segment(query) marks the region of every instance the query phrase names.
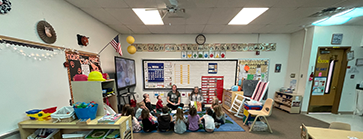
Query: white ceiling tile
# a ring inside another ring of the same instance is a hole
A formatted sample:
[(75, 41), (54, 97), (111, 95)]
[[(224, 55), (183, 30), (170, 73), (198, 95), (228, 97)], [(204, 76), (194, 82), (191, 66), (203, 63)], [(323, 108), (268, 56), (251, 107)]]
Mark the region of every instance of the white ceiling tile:
[(208, 21), (208, 24), (223, 24), (227, 25), (233, 18), (234, 16), (238, 14), (238, 12), (243, 8), (215, 8), (214, 7), (213, 12), (211, 16)]
[(124, 25), (120, 24), (109, 24), (107, 25), (120, 33), (128, 34), (129, 33), (133, 33), (129, 28)]
[(305, 7), (323, 7), (327, 8), (335, 5), (344, 1), (346, 0), (303, 0), (304, 3), (300, 6)]
[(354, 7), (363, 7), (363, 1), (361, 0), (346, 0), (346, 1), (339, 3), (338, 3), (333, 6), (340, 6), (349, 8)]
[(272, 32), (274, 33), (292, 33), (297, 31), (303, 29), (303, 27), (296, 25), (285, 25), (287, 26), (282, 26), (282, 27), (277, 29)]
[(216, 7), (219, 0), (194, 0), (195, 5), (198, 7)]
[(186, 13), (190, 15), (190, 16), (186, 21), (187, 24), (207, 24), (208, 20), (210, 17), (213, 11), (213, 8), (201, 8), (197, 9), (186, 9)]
[(102, 8), (83, 8), (81, 9), (95, 18), (106, 24), (117, 24), (121, 22), (119, 21), (105, 10)]
[(259, 29), (264, 27), (266, 25), (249, 25), (251, 24), (245, 26), (241, 26), (242, 28), (235, 33), (258, 33), (258, 31)]
[(218, 7), (244, 7), (245, 5), (249, 0), (219, 0), (217, 4)]
[(244, 5), (244, 7), (271, 7), (276, 4), (279, 0), (247, 0)]
[(144, 25), (126, 25), (127, 27), (131, 29), (134, 33), (139, 34), (145, 34), (150, 33), (149, 29)]
[(107, 8), (123, 8), (130, 7), (122, 0), (94, 0), (100, 7)]
[(244, 27), (246, 26), (236, 25), (228, 25), (224, 27), (220, 32), (221, 33), (237, 33), (238, 31)]
[(279, 0), (279, 1), (275, 3), (272, 7), (275, 8), (290, 7), (288, 8), (294, 7), (296, 8), (301, 6), (304, 2), (304, 0)]
[(93, 0), (65, 0), (67, 1), (73, 5), (76, 5), (74, 6), (82, 8), (85, 7), (101, 7)]
[(218, 33), (227, 25), (206, 25), (203, 31), (203, 33), (208, 33), (213, 34), (214, 33)]
[(250, 24), (268, 24), (272, 22), (281, 19), (279, 18), (284, 18), (296, 9), (297, 8), (271, 8), (251, 22)]
[(151, 33), (168, 33), (166, 26), (167, 25), (149, 25), (147, 26), (146, 26), (149, 30)]
[(174, 34), (177, 33), (177, 34), (181, 33), (185, 33), (185, 30), (186, 26), (184, 25), (172, 25), (170, 26), (168, 25), (166, 26), (168, 33)]
[(309, 8), (298, 8), (292, 11), (283, 17), (278, 18), (269, 24), (290, 24), (294, 22), (296, 22), (296, 20), (298, 20), (302, 18), (306, 18), (311, 15), (323, 9), (322, 7), (313, 7)]
[(132, 8), (156, 8), (158, 5), (156, 1), (154, 0), (123, 0)]
[(186, 24), (186, 19), (184, 18), (171, 18), (165, 17), (163, 20), (165, 25), (169, 25), (169, 23), (172, 25), (182, 25)]
[(273, 31), (277, 31), (287, 25), (283, 25), (279, 24), (280, 25), (267, 25), (259, 29), (258, 29), (256, 33), (273, 33)]
[(132, 10), (133, 9), (127, 9), (111, 8), (106, 8), (105, 10), (109, 13), (114, 17), (119, 20), (122, 24), (129, 25), (144, 25), (142, 21), (139, 18)]
[(205, 26), (206, 25), (186, 25), (186, 29), (185, 33), (202, 33)]

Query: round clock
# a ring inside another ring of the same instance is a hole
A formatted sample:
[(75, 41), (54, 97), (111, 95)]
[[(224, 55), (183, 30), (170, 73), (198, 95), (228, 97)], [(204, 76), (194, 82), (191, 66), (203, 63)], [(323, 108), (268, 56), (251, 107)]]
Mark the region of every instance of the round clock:
[(206, 41), (206, 37), (202, 34), (198, 34), (200, 35), (197, 35), (195, 40), (198, 45), (203, 45)]

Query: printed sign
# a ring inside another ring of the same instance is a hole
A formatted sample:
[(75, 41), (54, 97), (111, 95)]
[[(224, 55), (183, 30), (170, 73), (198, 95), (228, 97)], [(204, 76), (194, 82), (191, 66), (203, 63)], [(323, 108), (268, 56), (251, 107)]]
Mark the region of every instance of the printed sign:
[(315, 77), (314, 79), (314, 83), (313, 88), (312, 95), (324, 95), (325, 88), (326, 84), (326, 77)]
[(164, 63), (148, 63), (148, 82), (164, 82)]

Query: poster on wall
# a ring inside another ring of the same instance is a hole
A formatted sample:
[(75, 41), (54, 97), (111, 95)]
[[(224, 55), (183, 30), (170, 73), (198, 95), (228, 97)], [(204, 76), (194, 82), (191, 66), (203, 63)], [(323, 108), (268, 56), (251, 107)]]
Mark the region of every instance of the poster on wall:
[(326, 79), (328, 78), (325, 77), (315, 77), (314, 79), (314, 83), (313, 88), (312, 95), (324, 95), (325, 87), (326, 83)]
[(164, 63), (148, 63), (148, 82), (164, 82)]
[(66, 53), (66, 57), (69, 63), (69, 68), (70, 80), (73, 81), (74, 81), (73, 77), (78, 74), (83, 74), (88, 76), (89, 73), (93, 71), (98, 71), (102, 73), (102, 71), (99, 65), (99, 59), (96, 57), (84, 56), (74, 53)]
[(217, 63), (209, 63), (208, 68), (208, 74), (217, 74), (218, 68), (218, 67)]

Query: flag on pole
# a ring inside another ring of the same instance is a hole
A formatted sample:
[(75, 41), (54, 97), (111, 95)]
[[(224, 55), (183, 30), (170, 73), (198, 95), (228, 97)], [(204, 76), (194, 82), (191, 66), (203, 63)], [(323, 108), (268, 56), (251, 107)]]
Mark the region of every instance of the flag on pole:
[(121, 45), (119, 41), (119, 36), (117, 35), (110, 43), (114, 48), (120, 55), (121, 57), (122, 55)]

